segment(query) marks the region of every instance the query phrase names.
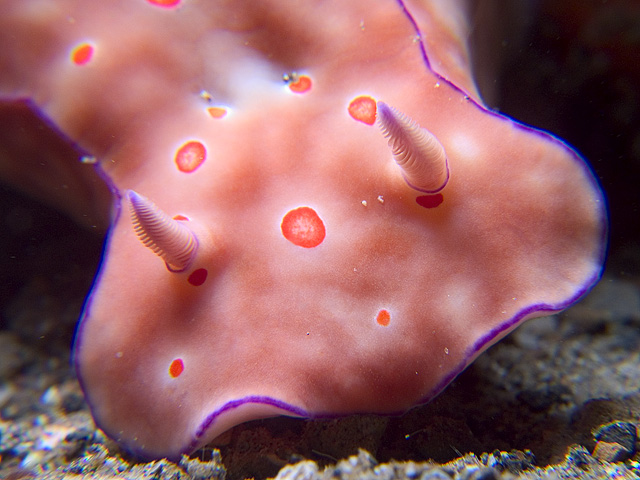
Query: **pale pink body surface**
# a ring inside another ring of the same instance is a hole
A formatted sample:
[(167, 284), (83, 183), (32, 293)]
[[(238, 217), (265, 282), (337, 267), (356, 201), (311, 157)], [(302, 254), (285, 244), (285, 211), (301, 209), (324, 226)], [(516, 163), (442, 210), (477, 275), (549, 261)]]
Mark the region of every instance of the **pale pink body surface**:
[[(174, 456), (200, 446), (239, 422), (281, 413), (312, 417), (366, 412), (399, 413), (434, 396), (481, 352), (527, 318), (561, 310), (586, 293), (601, 276), (606, 231), (606, 206), (596, 182), (585, 163), (561, 142), (482, 109), (469, 69), (463, 12), (439, 12), (436, 2), (399, 2), (395, 0), (282, 2), (223, 2), (185, 0), (176, 8), (165, 8), (142, 0), (113, 2), (19, 0), (5, 5), (0, 25), (15, 57), (1, 56), (0, 96), (5, 99), (30, 98), (66, 135), (95, 156), (116, 194), (113, 224), (100, 273), (85, 308), (76, 343), (77, 370), (97, 424), (131, 450), (149, 456)], [(434, 134), (446, 151), (450, 175), (439, 206), (427, 209), (416, 202), (422, 194), (407, 185), (378, 127), (355, 120), (347, 111), (351, 101), (362, 94), (391, 105)], [(140, 240), (132, 227), (124, 192), (130, 188), (150, 199), (169, 216), (184, 215), (199, 244), (196, 256), (185, 272), (173, 273)], [(305, 249), (285, 239), (280, 225), (287, 212), (302, 205), (314, 209), (327, 229), (320, 245)], [(192, 172), (179, 171), (173, 157), (186, 141), (199, 141), (206, 149), (206, 160)], [(292, 93), (281, 77), (294, 72), (308, 76), (313, 84), (307, 92)], [(91, 59), (82, 66), (69, 59), (73, 48), (86, 42), (95, 48)], [(187, 278), (199, 268), (208, 271), (205, 282), (195, 287)], [(226, 108), (227, 116), (214, 119), (206, 110), (213, 105)], [(389, 313), (388, 326), (378, 321), (381, 310)]]

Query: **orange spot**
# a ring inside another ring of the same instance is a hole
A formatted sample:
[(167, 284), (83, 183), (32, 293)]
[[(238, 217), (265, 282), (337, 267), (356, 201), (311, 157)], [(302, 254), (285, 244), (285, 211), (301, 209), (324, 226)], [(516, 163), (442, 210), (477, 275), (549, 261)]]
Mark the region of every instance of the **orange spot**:
[(189, 141), (180, 147), (176, 153), (175, 158), (175, 162), (179, 170), (186, 173), (190, 173), (194, 171), (203, 163), (206, 158), (206, 151), (205, 147), (201, 142), (195, 141)]
[(418, 196), (415, 201), (421, 206), (425, 208), (434, 208), (440, 205), (443, 201), (443, 194), (437, 194), (433, 195)]
[(227, 113), (227, 109), (223, 107), (209, 107), (208, 106), (207, 111), (211, 117), (216, 118), (221, 118), (225, 117)]
[(183, 215), (179, 214), (172, 217), (174, 220), (183, 221), (187, 221), (189, 220), (188, 217), (187, 217)]
[(194, 270), (189, 276), (187, 281), (194, 286), (199, 286), (203, 284), (206, 280), (208, 273), (207, 269), (202, 268)]
[(359, 96), (352, 100), (348, 107), (348, 111), (351, 117), (358, 121), (362, 122), (369, 125), (373, 125), (375, 122), (377, 109), (376, 102), (371, 96)]
[(184, 370), (184, 364), (182, 360), (182, 359), (177, 358), (179, 359), (174, 359), (171, 363), (169, 369), (169, 373), (172, 378), (175, 378), (179, 376)]
[(292, 92), (297, 93), (304, 93), (310, 90), (312, 86), (311, 78), (305, 75), (298, 75), (294, 80), (289, 83), (289, 88)]
[(324, 240), (326, 233), (325, 227), (322, 221), (316, 212), (311, 207), (299, 207), (288, 212), (283, 218), (281, 225), (282, 232), (285, 238), (294, 244), (306, 248), (312, 248), (317, 246)]
[(93, 55), (94, 51), (94, 47), (87, 43), (83, 43), (73, 48), (71, 55), (71, 59), (74, 64), (79, 65), (84, 65), (88, 63), (91, 59)]
[(389, 312), (385, 309), (381, 309), (378, 313), (376, 319), (377, 323), (382, 326), (388, 326), (390, 323), (391, 316)]
[(154, 5), (168, 8), (177, 6), (180, 2), (182, 0), (147, 0), (150, 4)]

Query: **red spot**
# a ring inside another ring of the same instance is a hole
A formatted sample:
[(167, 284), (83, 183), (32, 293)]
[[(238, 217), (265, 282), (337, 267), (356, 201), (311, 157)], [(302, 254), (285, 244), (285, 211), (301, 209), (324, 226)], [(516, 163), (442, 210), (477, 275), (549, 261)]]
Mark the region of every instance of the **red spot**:
[(289, 88), (292, 92), (297, 93), (304, 93), (310, 90), (312, 85), (311, 78), (305, 75), (298, 75), (293, 81), (289, 83)]
[(227, 109), (223, 107), (208, 107), (207, 110), (210, 116), (217, 119), (225, 117), (227, 113)]
[(440, 205), (443, 201), (443, 194), (436, 194), (434, 195), (430, 195), (420, 196), (416, 198), (416, 202), (421, 206), (425, 208), (434, 208)]
[(326, 233), (325, 227), (322, 221), (316, 212), (311, 207), (299, 207), (288, 212), (284, 217), (281, 224), (281, 229), (285, 238), (294, 244), (306, 248), (312, 248), (317, 246), (324, 240)]
[(177, 6), (180, 2), (182, 0), (147, 0), (150, 4), (158, 6), (163, 7), (169, 8)]
[(83, 43), (73, 48), (71, 55), (71, 59), (74, 64), (79, 65), (84, 65), (88, 63), (91, 59), (93, 55), (94, 51), (94, 47), (87, 43)]
[(366, 96), (359, 96), (352, 100), (348, 107), (348, 111), (351, 117), (358, 121), (362, 122), (369, 125), (373, 125), (375, 122), (377, 109), (376, 102), (372, 97)]
[(188, 277), (188, 282), (194, 286), (199, 286), (203, 284), (206, 280), (208, 273), (207, 269), (202, 268), (194, 270)]
[(187, 221), (189, 220), (188, 217), (187, 217), (183, 215), (179, 214), (172, 217), (174, 220), (183, 221)]
[(195, 141), (189, 141), (180, 147), (176, 153), (175, 158), (175, 162), (179, 170), (186, 173), (190, 173), (194, 171), (203, 163), (206, 158), (206, 151), (205, 147), (201, 142)]
[(169, 373), (172, 378), (176, 378), (177, 377), (184, 371), (184, 364), (182, 360), (183, 359), (177, 358), (179, 359), (174, 359), (171, 363), (169, 369)]
[(382, 326), (388, 326), (390, 323), (391, 316), (389, 312), (385, 309), (381, 309), (378, 313), (376, 319), (377, 323)]

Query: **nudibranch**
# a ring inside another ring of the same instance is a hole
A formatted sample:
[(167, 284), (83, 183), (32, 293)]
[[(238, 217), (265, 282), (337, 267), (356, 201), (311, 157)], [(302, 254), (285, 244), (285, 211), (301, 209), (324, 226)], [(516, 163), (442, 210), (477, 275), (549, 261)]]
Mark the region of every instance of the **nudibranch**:
[(13, 0), (4, 2), (0, 25), (0, 94), (5, 101), (28, 99), (49, 122), (95, 160), (81, 168), (97, 168), (113, 192), (113, 217), (100, 270), (85, 304), (75, 340), (74, 364), (96, 424), (130, 451), (149, 457), (176, 457), (197, 448), (242, 421), (279, 415), (313, 418), (367, 412), (383, 414), (400, 413), (435, 396), (478, 355), (526, 319), (560, 311), (584, 295), (600, 278), (605, 252), (607, 223), (604, 197), (588, 165), (569, 147), (550, 135), (517, 123), (484, 107), (471, 77), (466, 43), (467, 29), (461, 3), (402, 0), (216, 2), (212, 0)]

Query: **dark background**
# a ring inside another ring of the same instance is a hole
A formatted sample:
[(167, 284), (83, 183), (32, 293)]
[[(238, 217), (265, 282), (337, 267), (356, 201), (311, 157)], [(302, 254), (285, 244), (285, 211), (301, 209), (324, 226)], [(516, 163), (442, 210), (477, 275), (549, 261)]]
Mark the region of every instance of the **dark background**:
[(497, 104), (498, 109), (524, 122), (551, 132), (575, 147), (592, 165), (605, 191), (609, 204), (611, 227), (607, 274), (637, 278), (640, 272), (640, 3), (636, 0), (602, 1), (578, 0), (546, 0), (538, 3), (539, 10), (518, 50), (503, 67)]

